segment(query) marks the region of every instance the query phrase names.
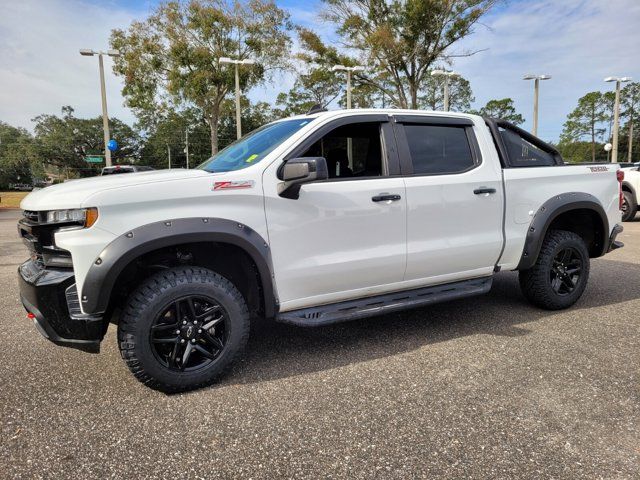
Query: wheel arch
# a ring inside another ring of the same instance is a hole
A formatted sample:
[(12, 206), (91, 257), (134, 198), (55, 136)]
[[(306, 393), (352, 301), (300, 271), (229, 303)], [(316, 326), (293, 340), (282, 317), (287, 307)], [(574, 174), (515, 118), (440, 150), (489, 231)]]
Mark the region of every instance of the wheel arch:
[(571, 231), (581, 236), (587, 245), (590, 257), (595, 258), (605, 254), (608, 244), (609, 226), (607, 216), (604, 209), (598, 199), (589, 193), (579, 192), (573, 192), (555, 196), (544, 203), (537, 211), (528, 229), (522, 255), (516, 270), (522, 270), (530, 268), (536, 263), (541, 247), (547, 233), (551, 229), (558, 229)]
[(257, 232), (242, 223), (231, 220), (218, 218), (181, 218), (152, 223), (130, 230), (108, 244), (94, 261), (87, 274), (81, 289), (80, 298), (84, 313), (105, 312), (109, 308), (113, 291), (117, 281), (128, 266), (146, 254), (171, 247), (175, 247), (186, 244), (197, 244), (212, 243), (234, 247), (245, 254), (255, 265), (262, 290), (261, 301), (265, 316), (273, 317), (277, 311), (277, 297), (274, 289), (272, 261), (268, 244)]

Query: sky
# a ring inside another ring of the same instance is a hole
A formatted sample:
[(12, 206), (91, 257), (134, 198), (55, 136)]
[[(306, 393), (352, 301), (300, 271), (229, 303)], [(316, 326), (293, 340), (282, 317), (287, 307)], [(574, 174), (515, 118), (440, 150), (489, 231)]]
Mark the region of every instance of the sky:
[[(539, 135), (546, 140), (557, 140), (567, 115), (576, 106), (578, 98), (590, 91), (613, 89), (613, 84), (602, 82), (605, 76), (631, 76), (640, 82), (640, 0), (506, 0), (484, 18), (472, 34), (453, 47), (452, 54), (479, 51), (474, 56), (454, 58), (453, 69), (469, 80), (476, 100), (472, 107), (477, 108), (494, 98), (513, 97), (517, 109), (527, 119), (524, 128), (531, 127), (533, 95), (533, 83), (521, 79), (527, 73), (552, 75), (552, 79), (541, 83), (540, 100)], [(59, 114), (63, 105), (72, 105), (79, 117), (95, 117), (101, 113), (97, 57), (80, 57), (79, 48), (107, 49), (110, 32), (113, 28), (126, 28), (133, 20), (145, 18), (158, 2), (154, 0), (0, 0), (0, 121), (33, 130), (33, 117), (43, 113)], [(321, 1), (275, 0), (280, 6), (289, 10), (294, 23), (314, 29), (326, 40), (335, 40), (332, 26), (318, 20)], [(105, 60), (108, 113), (132, 125), (136, 118), (125, 106), (121, 95), (122, 81), (111, 72), (111, 60)], [(290, 89), (294, 80), (292, 73), (277, 74), (273, 82), (249, 91), (250, 98), (274, 102), (277, 92)]]

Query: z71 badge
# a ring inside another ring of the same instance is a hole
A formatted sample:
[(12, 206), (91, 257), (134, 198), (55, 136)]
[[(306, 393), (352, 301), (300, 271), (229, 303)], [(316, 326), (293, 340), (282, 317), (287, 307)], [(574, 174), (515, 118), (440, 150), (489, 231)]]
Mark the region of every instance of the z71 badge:
[(212, 190), (216, 191), (217, 190), (225, 190), (240, 189), (244, 189), (253, 188), (254, 184), (254, 180), (246, 180), (242, 181), (218, 181), (214, 183)]
[(609, 171), (609, 168), (605, 166), (590, 166), (592, 167), (587, 167), (589, 168), (591, 172), (605, 172)]

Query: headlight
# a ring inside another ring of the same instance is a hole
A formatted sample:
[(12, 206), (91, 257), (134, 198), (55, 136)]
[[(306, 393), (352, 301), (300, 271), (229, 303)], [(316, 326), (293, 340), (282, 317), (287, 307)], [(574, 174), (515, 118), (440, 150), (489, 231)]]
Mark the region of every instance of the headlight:
[(89, 208), (85, 209), (76, 209), (56, 210), (48, 211), (46, 217), (46, 223), (52, 224), (61, 223), (70, 223), (82, 225), (87, 228), (93, 225), (97, 220), (98, 216), (98, 212), (97, 208)]

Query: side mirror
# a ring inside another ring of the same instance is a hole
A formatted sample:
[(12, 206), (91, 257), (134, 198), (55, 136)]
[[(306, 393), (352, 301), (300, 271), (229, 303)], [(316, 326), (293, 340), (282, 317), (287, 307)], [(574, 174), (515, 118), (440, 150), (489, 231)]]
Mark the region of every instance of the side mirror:
[(325, 158), (321, 157), (302, 157), (288, 160), (280, 169), (279, 176), (284, 182), (280, 188), (279, 194), (281, 197), (295, 199), (299, 198), (299, 192), (302, 184), (320, 180), (328, 179), (328, 170)]

